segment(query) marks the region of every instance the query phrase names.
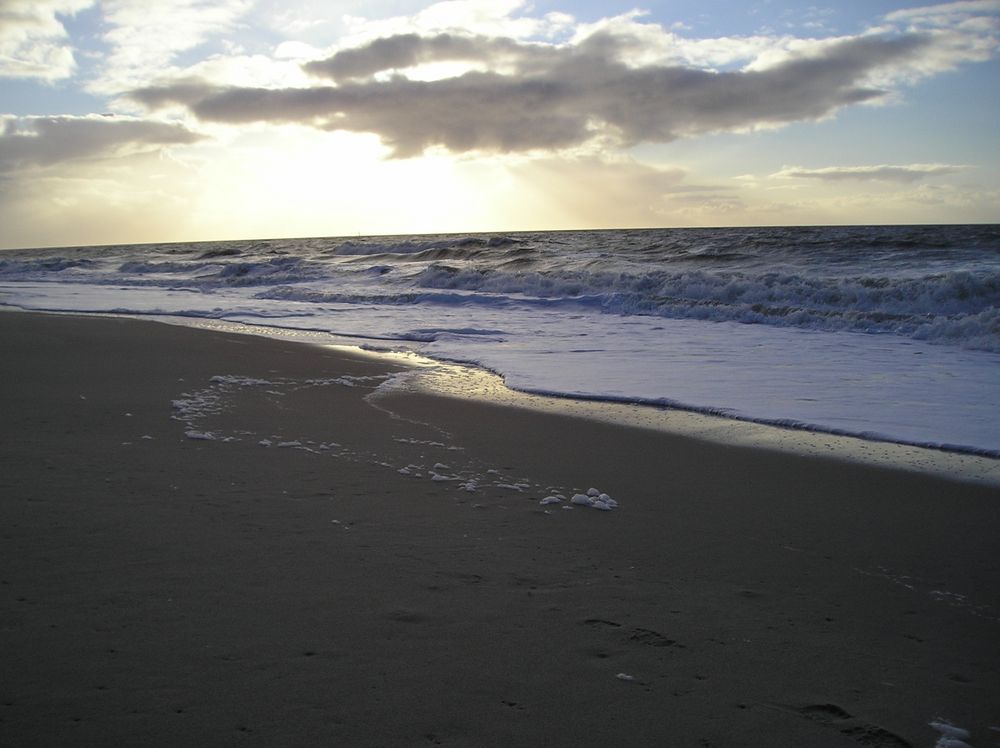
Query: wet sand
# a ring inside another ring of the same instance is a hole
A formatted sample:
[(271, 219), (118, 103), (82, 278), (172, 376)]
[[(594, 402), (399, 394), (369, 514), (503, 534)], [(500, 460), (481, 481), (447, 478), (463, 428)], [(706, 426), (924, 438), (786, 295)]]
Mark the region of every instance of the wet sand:
[[(840, 460), (718, 444), (566, 416), (407, 392), (365, 399), (398, 364), (305, 345), (137, 321), (0, 313), (0, 628), (0, 745), (433, 745), (932, 746), (940, 735), (927, 724), (941, 718), (972, 732), (971, 746), (997, 745), (1000, 725), (1000, 490)], [(584, 491), (593, 485), (621, 502), (614, 512), (538, 504), (543, 496)]]

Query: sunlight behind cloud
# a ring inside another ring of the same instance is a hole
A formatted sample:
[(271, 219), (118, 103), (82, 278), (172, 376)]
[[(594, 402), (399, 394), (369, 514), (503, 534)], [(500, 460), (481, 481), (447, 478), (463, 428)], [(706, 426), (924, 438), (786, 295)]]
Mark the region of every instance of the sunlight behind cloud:
[(409, 161), (385, 160), (386, 149), (374, 136), (343, 133), (318, 133), (302, 127), (273, 128), (244, 136), (230, 145), (223, 160), (206, 159), (197, 165), (205, 188), (199, 209), (199, 222), (213, 223), (213, 233), (222, 236), (271, 236), (343, 235), (419, 231), (469, 230), (487, 217), (482, 189), (468, 179), (463, 164), (448, 154), (433, 154)]

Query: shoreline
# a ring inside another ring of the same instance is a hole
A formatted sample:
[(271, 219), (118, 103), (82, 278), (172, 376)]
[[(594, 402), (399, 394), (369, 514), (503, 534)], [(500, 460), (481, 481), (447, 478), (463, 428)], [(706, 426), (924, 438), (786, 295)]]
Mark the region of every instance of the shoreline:
[[(928, 746), (941, 735), (929, 724), (938, 719), (971, 731), (973, 746), (989, 741), (1000, 684), (1000, 563), (994, 550), (1000, 524), (994, 488), (838, 459), (726, 444), (552, 413), (407, 391), (369, 398), (401, 366), (379, 359), (274, 340), (126, 319), (16, 313), (0, 316), (3, 435), (0, 505), (4, 679), (0, 684), (0, 742), (15, 745), (111, 743), (445, 745), (630, 744), (693, 746), (788, 746)], [(612, 512), (538, 504), (541, 497), (593, 487), (609, 492), (621, 505)]]
[(140, 315), (92, 315), (83, 316), (104, 316), (291, 341), (378, 359), (412, 368), (412, 375), (400, 378), (400, 387), (421, 393), (528, 409), (536, 412), (562, 414), (623, 426), (650, 430), (707, 441), (716, 444), (775, 450), (784, 453), (810, 456), (830, 456), (856, 463), (906, 470), (964, 482), (1000, 487), (1000, 457), (985, 450), (948, 445), (929, 445), (896, 441), (879, 435), (854, 434), (807, 425), (781, 424), (679, 406), (522, 391), (507, 386), (502, 375), (473, 364), (436, 359), (419, 353), (381, 350), (350, 343), (328, 341), (331, 337), (340, 342), (347, 338), (320, 331), (270, 327), (237, 322), (181, 317), (147, 318)]

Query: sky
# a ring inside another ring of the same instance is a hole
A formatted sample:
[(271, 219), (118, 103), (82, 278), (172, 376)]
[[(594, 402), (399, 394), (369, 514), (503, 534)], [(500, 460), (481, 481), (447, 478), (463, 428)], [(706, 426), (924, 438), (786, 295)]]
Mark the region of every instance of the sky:
[(282, 237), (644, 227), (1000, 222), (1000, 0), (960, 0), (932, 5), (890, 0), (842, 0), (810, 4), (785, 0), (682, 0), (642, 3), (585, 0), (0, 0), (0, 248)]

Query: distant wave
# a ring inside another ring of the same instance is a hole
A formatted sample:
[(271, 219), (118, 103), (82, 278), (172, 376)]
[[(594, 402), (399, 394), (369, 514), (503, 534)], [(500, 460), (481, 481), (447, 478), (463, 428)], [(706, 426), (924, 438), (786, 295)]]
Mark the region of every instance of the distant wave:
[(207, 263), (175, 261), (152, 262), (148, 261), (128, 261), (120, 265), (118, 269), (120, 273), (141, 275), (152, 274), (173, 274), (182, 273), (189, 274), (196, 273), (211, 266)]
[(15, 277), (25, 275), (56, 273), (69, 269), (94, 267), (96, 263), (90, 259), (80, 258), (50, 257), (49, 258), (27, 259), (0, 259), (0, 276)]
[(504, 247), (519, 244), (519, 239), (503, 236), (479, 237), (467, 236), (464, 237), (418, 241), (381, 242), (373, 241), (354, 242), (348, 241), (338, 245), (334, 251), (335, 255), (350, 256), (379, 255), (383, 254), (406, 255), (425, 253), (435, 250), (471, 249)]

